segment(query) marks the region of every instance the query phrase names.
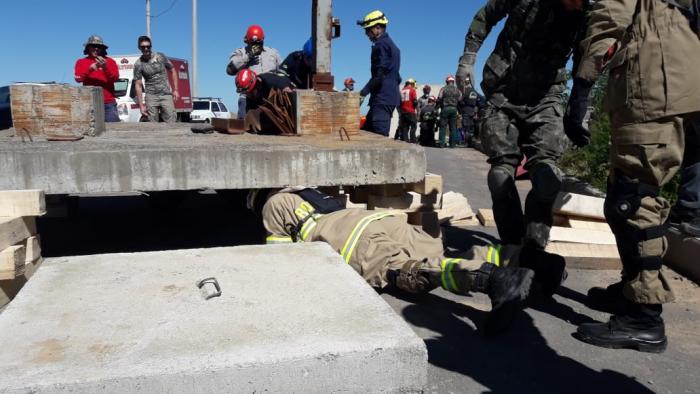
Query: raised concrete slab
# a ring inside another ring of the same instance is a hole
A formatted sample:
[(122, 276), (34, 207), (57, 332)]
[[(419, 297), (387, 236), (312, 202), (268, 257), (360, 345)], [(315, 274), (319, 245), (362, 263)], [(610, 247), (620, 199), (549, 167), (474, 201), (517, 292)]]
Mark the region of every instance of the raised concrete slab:
[[(425, 345), (399, 316), (325, 243), (297, 245), (255, 246), (56, 258), (49, 258), (0, 317), (0, 393), (121, 393), (356, 392), (418, 392), (426, 386), (427, 356)], [(209, 276), (217, 277), (223, 295), (205, 301), (194, 282)]]
[(29, 189), (42, 189), (48, 194), (89, 193), (200, 189), (198, 188), (237, 189), (310, 185), (326, 186), (414, 182), (424, 178), (426, 164), (424, 149), (416, 145), (397, 142), (391, 139), (364, 132), (351, 136), (352, 141), (340, 141), (339, 135), (287, 137), (251, 135), (195, 134), (189, 130), (190, 124), (109, 124), (106, 134), (73, 142), (22, 141), (18, 138), (0, 134), (0, 168), (4, 169), (0, 181), (0, 190)]

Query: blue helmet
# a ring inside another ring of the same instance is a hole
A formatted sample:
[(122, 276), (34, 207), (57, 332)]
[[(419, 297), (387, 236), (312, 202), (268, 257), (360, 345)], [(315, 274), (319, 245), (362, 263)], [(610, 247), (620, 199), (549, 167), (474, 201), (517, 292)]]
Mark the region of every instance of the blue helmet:
[(303, 55), (308, 58), (312, 58), (313, 56), (313, 43), (311, 38), (309, 38), (306, 42), (303, 47)]

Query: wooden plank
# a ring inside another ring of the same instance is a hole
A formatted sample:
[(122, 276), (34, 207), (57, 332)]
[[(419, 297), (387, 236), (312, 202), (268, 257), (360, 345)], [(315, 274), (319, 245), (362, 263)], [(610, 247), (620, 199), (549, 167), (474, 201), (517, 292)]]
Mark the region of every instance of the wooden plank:
[(426, 211), (422, 212), (413, 212), (407, 213), (407, 219), (408, 223), (414, 225), (419, 226), (428, 234), (435, 238), (441, 237), (441, 229), (439, 221), (437, 212), (433, 211)]
[(460, 193), (448, 192), (443, 195), (442, 208), (436, 212), (438, 212), (438, 217), (441, 222), (449, 222), (451, 223), (462, 220), (469, 220), (474, 219), (474, 213), (471, 208), (466, 197)]
[(36, 225), (34, 217), (17, 217), (13, 218), (0, 218), (0, 251), (8, 247), (16, 244), (36, 234)]
[(559, 227), (553, 226), (550, 232), (550, 240), (553, 241), (577, 243), (589, 244), (593, 244), (616, 245), (616, 241), (614, 235), (610, 230), (606, 231), (602, 231), (582, 229)]
[(568, 217), (568, 221), (569, 227), (577, 229), (593, 230), (611, 232), (610, 226), (609, 226), (606, 221), (594, 219), (586, 218)]
[(559, 193), (555, 201), (553, 209), (554, 213), (588, 218), (605, 219), (603, 206), (604, 202), (603, 198), (594, 197), (571, 193)]
[(553, 224), (554, 226), (565, 227), (571, 227), (569, 223), (569, 217), (564, 215), (554, 214), (553, 215)]
[(33, 275), (43, 262), (42, 257), (32, 262), (25, 264), (25, 272), (21, 275), (17, 276), (14, 280), (0, 280), (0, 308), (4, 306), (10, 302)]
[(477, 213), (477, 217), (481, 225), (488, 227), (495, 227), (496, 223), (493, 215), (493, 211), (490, 209), (485, 209), (481, 208), (483, 209), (478, 209)]
[(25, 247), (26, 254), (25, 259), (26, 263), (30, 263), (37, 260), (41, 257), (41, 249), (40, 245), (39, 236), (35, 235), (30, 237), (16, 245), (21, 245)]
[(7, 191), (0, 191), (0, 216), (5, 217), (34, 216), (40, 216), (46, 214), (46, 209), (45, 196), (43, 190), (11, 190)]
[(472, 217), (467, 219), (451, 220), (448, 221), (449, 225), (455, 227), (466, 227), (479, 226), (480, 224), (479, 220), (476, 217)]
[(425, 177), (421, 182), (412, 183), (407, 185), (408, 190), (416, 192), (420, 194), (426, 195), (433, 194), (443, 194), (443, 181), (442, 176), (435, 174), (430, 173), (426, 173)]
[(335, 134), (340, 140), (339, 130), (342, 126), (350, 135), (359, 133), (360, 114), (359, 93), (355, 92), (331, 92), (295, 89), (296, 125), (297, 134), (302, 135)]
[(559, 254), (565, 258), (567, 263), (567, 268), (586, 269), (615, 270), (622, 269), (619, 253), (615, 245), (596, 245), (576, 243), (554, 242), (550, 242), (546, 249), (547, 252)]
[(686, 235), (677, 229), (672, 227), (668, 231), (666, 235), (668, 246), (667, 252), (664, 258), (665, 264), (673, 269), (686, 276), (697, 283), (700, 284), (700, 248), (700, 238), (691, 237)]
[(423, 195), (413, 192), (409, 192), (399, 196), (383, 196), (369, 195), (367, 205), (369, 210), (376, 209), (390, 209), (399, 210), (407, 212), (416, 211), (428, 211), (438, 209), (440, 209), (441, 199), (442, 196), (430, 195)]
[(22, 245), (13, 245), (0, 251), (0, 280), (13, 280), (24, 273), (26, 257), (26, 248)]

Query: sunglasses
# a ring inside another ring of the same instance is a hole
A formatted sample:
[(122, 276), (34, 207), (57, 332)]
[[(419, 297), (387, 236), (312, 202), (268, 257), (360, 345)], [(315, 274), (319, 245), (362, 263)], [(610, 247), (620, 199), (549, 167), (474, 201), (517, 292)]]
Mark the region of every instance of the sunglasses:
[(146, 46), (143, 45), (138, 47), (142, 50), (151, 49), (151, 48), (153, 46), (149, 45)]

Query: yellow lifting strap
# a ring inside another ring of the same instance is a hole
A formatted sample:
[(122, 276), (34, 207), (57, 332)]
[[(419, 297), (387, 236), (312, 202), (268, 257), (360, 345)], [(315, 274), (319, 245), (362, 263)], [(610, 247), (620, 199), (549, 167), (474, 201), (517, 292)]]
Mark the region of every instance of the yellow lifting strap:
[(367, 216), (360, 220), (353, 229), (341, 250), (341, 254), (347, 264), (350, 260), (359, 239), (369, 224), (377, 220), (387, 217), (400, 215), (403, 213), (388, 211), (386, 212), (382, 212)]
[(454, 292), (460, 291), (459, 290), (455, 280), (453, 276), (452, 270), (455, 264), (461, 260), (457, 258), (449, 258), (441, 260), (441, 281), (442, 287), (446, 290)]
[(293, 243), (293, 241), (291, 237), (268, 236), (266, 239), (266, 244), (280, 244)]
[(490, 245), (488, 249), (487, 256), (487, 262), (496, 266), (500, 266), (500, 253), (502, 246), (502, 245), (495, 246), (491, 245)]

